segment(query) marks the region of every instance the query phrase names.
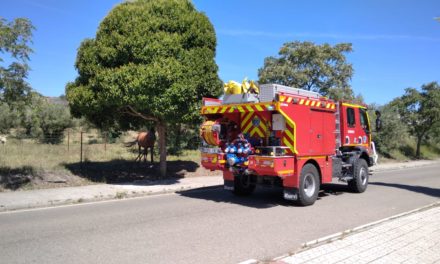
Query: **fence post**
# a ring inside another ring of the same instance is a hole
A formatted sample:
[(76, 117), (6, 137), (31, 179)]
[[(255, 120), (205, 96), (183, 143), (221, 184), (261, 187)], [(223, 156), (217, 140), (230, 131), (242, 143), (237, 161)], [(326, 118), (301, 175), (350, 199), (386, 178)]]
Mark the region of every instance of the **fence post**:
[(80, 134), (80, 163), (82, 166), (83, 158), (83, 133), (85, 132), (81, 131)]

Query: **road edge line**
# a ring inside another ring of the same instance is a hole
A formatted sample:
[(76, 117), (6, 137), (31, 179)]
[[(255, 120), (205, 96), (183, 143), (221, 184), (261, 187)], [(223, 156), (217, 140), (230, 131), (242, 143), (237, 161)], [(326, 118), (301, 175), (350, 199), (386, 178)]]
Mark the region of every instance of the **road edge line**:
[(183, 187), (176, 189), (164, 189), (159, 191), (151, 192), (142, 192), (130, 193), (126, 192), (121, 198), (116, 198), (118, 191), (111, 195), (101, 197), (91, 198), (81, 198), (73, 200), (71, 198), (63, 200), (55, 200), (57, 201), (50, 200), (43, 203), (39, 203), (23, 205), (13, 207), (9, 208), (5, 207), (0, 207), (0, 213), (17, 212), (35, 210), (56, 208), (66, 206), (74, 206), (90, 204), (92, 203), (122, 201), (132, 199), (142, 198), (161, 195), (178, 193), (182, 192), (191, 191), (197, 191), (197, 189), (216, 189), (221, 188), (224, 186), (218, 184), (214, 185), (207, 185), (191, 186)]

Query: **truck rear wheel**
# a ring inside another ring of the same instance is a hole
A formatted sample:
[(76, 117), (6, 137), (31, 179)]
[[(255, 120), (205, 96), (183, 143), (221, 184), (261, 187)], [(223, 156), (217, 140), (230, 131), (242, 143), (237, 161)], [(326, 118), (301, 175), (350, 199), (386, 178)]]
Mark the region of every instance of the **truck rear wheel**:
[(364, 192), (367, 188), (369, 175), (367, 162), (362, 158), (360, 158), (355, 162), (353, 170), (353, 180), (348, 181), (349, 188), (354, 192), (359, 193), (360, 193)]
[(237, 195), (249, 195), (253, 193), (256, 187), (256, 185), (252, 180), (251, 176), (250, 175), (242, 174), (238, 174), (240, 175), (235, 175), (234, 182), (234, 189), (233, 193)]
[(318, 196), (319, 191), (320, 187), (319, 174), (317, 169), (314, 165), (309, 163), (304, 166), (301, 171), (299, 184), (298, 195), (298, 200), (296, 201), (297, 205), (306, 206), (314, 204)]

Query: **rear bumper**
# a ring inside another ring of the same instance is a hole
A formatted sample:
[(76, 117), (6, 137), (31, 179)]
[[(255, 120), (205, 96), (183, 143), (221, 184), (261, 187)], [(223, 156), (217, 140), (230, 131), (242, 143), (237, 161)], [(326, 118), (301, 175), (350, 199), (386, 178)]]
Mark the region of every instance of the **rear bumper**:
[(277, 157), (269, 156), (257, 156), (253, 155), (249, 157), (249, 169), (256, 173), (257, 175), (274, 176), (285, 177), (294, 175), (294, 168), (295, 158), (292, 156), (275, 156)]

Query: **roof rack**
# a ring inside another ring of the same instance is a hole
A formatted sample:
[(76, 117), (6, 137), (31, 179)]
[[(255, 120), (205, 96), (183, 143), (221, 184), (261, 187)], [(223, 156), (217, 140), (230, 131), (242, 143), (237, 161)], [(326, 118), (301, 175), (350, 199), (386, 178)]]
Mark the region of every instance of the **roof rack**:
[(311, 98), (316, 98), (318, 99), (322, 97), (319, 93), (302, 89), (290, 87), (282, 85), (276, 84), (261, 84), (263, 85), (259, 85), (260, 89), (260, 97), (259, 95), (260, 102), (271, 102), (275, 99), (275, 95), (281, 93), (291, 95), (298, 95)]

